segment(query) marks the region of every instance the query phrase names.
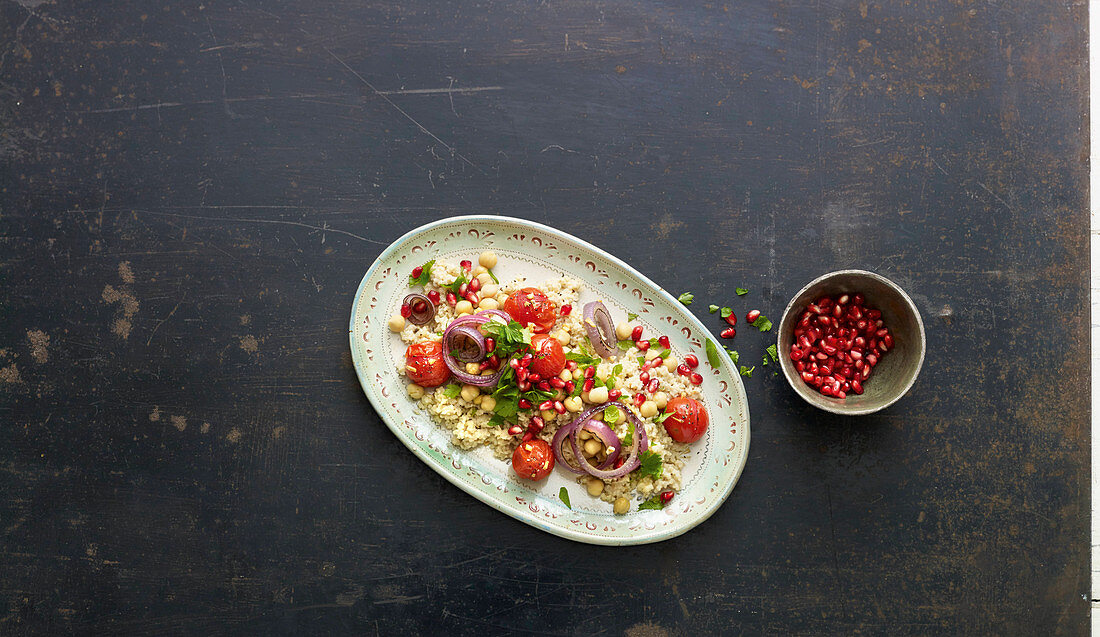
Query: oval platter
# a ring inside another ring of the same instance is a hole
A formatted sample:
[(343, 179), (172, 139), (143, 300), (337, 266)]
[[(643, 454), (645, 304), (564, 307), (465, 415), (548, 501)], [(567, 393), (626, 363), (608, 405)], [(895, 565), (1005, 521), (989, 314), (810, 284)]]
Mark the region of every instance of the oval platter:
[[(369, 268), (355, 295), (349, 328), (353, 364), (365, 394), (391, 431), (419, 458), (453, 484), (497, 510), (544, 531), (576, 541), (607, 545), (630, 545), (660, 541), (680, 535), (707, 519), (726, 500), (744, 469), (749, 445), (749, 411), (744, 387), (733, 363), (722, 353), (717, 370), (707, 363), (705, 344), (710, 332), (673, 297), (621, 260), (588, 243), (553, 228), (525, 220), (495, 216), (461, 216), (438, 221), (414, 229), (390, 245)], [(710, 414), (710, 426), (704, 438), (694, 444), (682, 472), (682, 489), (665, 509), (638, 511), (636, 500), (629, 514), (614, 515), (609, 504), (588, 496), (572, 476), (557, 470), (545, 481), (534, 483), (516, 478), (507, 461), (495, 459), (486, 447), (467, 452), (451, 444), (449, 431), (438, 425), (407, 396), (404, 377), (396, 372), (398, 361), (403, 361), (405, 347), (398, 336), (388, 330), (387, 322), (409, 290), (407, 277), (412, 268), (432, 259), (450, 263), (476, 258), (483, 250), (493, 250), (500, 260), (494, 270), (504, 281), (523, 276), (537, 284), (550, 277), (570, 276), (583, 282), (578, 307), (592, 300), (603, 300), (617, 322), (634, 312), (648, 334), (668, 334), (677, 357), (693, 351), (702, 362), (697, 370), (704, 376), (703, 400)], [(562, 485), (570, 490), (572, 510), (557, 498)]]

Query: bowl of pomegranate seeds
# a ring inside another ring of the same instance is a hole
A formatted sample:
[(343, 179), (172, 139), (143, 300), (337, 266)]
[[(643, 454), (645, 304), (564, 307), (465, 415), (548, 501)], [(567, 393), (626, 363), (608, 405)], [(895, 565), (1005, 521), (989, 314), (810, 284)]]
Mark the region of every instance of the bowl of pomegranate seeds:
[(823, 275), (803, 287), (785, 309), (778, 332), (778, 352), (784, 375), (794, 390), (811, 405), (836, 414), (849, 415), (869, 414), (888, 407), (905, 395), (913, 385), (922, 366), (926, 348), (924, 327), (919, 311), (909, 296), (892, 281), (872, 272), (861, 270), (840, 270)]

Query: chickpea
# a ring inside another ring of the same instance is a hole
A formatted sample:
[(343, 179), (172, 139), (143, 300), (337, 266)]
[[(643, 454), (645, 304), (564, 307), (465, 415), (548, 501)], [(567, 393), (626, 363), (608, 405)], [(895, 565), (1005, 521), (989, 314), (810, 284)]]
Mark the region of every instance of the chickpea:
[(487, 269), (480, 265), (473, 270), (472, 275), (477, 278), (481, 280), (483, 275), (486, 279), (481, 281), (483, 284), (491, 280), (491, 278), (488, 274)]
[(583, 405), (580, 397), (571, 397), (564, 400), (564, 405), (567, 411), (571, 413), (577, 413), (583, 410)]
[(647, 400), (640, 406), (640, 413), (643, 418), (651, 418), (657, 415), (658, 409), (656, 402), (652, 400)]
[(579, 397), (580, 397), (583, 403), (589, 403), (590, 401), (590, 397), (588, 393), (582, 391), (582, 392)]
[(465, 363), (465, 369), (466, 373), (471, 374), (480, 374), (480, 365), (477, 363)]
[(480, 405), (480, 404), (486, 396), (484, 394), (478, 393), (471, 402), (476, 405)]
[(619, 496), (614, 502), (613, 506), (613, 510), (615, 514), (623, 514), (627, 513), (630, 509), (630, 502), (625, 497)]
[(653, 401), (658, 409), (663, 409), (667, 404), (669, 397), (664, 391), (660, 391), (654, 394)]
[(499, 304), (502, 308), (504, 304), (505, 304), (509, 295), (498, 292), (496, 299)]
[(604, 481), (596, 478), (590, 478), (586, 484), (588, 494), (593, 497), (599, 497), (602, 493), (605, 487)]
[(417, 400), (421, 399), (424, 394), (424, 388), (414, 383), (407, 384), (407, 392), (410, 398)]
[(669, 372), (675, 371), (679, 363), (679, 362), (675, 357), (670, 355), (669, 357), (664, 360), (663, 365)]
[(482, 298), (479, 304), (479, 308), (485, 310), (494, 310), (498, 309), (499, 305), (497, 301), (493, 298), (488, 297)]
[(472, 303), (466, 300), (463, 300), (456, 303), (455, 310), (456, 314), (468, 313), (472, 313), (473, 309)]
[(496, 405), (496, 400), (490, 396), (485, 396), (480, 403), (480, 407), (483, 411), (491, 413), (494, 409)]
[(388, 324), (389, 329), (393, 332), (400, 332), (404, 329), (406, 321), (404, 317), (399, 314), (395, 314), (389, 319)]
[(603, 421), (604, 417), (604, 416), (603, 412), (593, 414), (590, 418), (591, 420), (602, 421)]
[(609, 396), (607, 386), (599, 386), (593, 388), (589, 394), (589, 402), (600, 404), (607, 402)]
[(564, 370), (559, 374), (559, 378), (563, 381), (567, 382), (572, 380), (572, 372), (566, 369), (562, 369)]
[(489, 282), (485, 282), (482, 287), (481, 292), (483, 298), (494, 297), (498, 294), (499, 288), (497, 284), (491, 282), (491, 278)]
[(633, 330), (632, 326), (628, 323), (624, 321), (617, 324), (615, 329), (616, 335), (619, 340), (626, 340), (630, 338)]
[(574, 381), (580, 381), (583, 377), (583, 373), (579, 367), (573, 371), (571, 376)]
[(587, 440), (592, 438), (592, 433), (585, 429), (580, 429), (578, 435), (581, 440)]
[(541, 410), (540, 414), (544, 421), (548, 422), (553, 420), (557, 415), (555, 410), (552, 409), (548, 410)]
[(478, 388), (474, 386), (470, 385), (464, 385), (461, 390), (460, 394), (462, 399), (466, 400), (468, 402), (472, 402), (474, 399), (480, 392)]
[(655, 358), (659, 355), (659, 351), (657, 349), (651, 348), (646, 351), (645, 358), (647, 361)]
[(558, 331), (552, 336), (564, 347), (570, 345), (571, 339), (570, 335), (564, 331)]
[(585, 441), (583, 450), (586, 455), (591, 456), (596, 456), (603, 448), (603, 446), (597, 439), (591, 438)]
[(497, 255), (491, 251), (487, 251), (480, 254), (478, 261), (479, 265), (487, 269), (491, 269), (496, 266), (498, 259)]

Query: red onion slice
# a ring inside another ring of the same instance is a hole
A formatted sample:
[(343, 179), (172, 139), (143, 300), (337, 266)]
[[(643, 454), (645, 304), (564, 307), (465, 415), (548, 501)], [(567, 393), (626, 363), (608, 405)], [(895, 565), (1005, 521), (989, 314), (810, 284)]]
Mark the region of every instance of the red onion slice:
[(463, 324), (452, 329), (446, 343), (450, 350), (451, 355), (456, 359), (464, 363), (473, 362), (480, 362), (486, 358), (487, 354), (486, 350), (487, 346), (485, 338), (475, 325)]
[[(418, 326), (426, 324), (435, 317), (436, 309), (430, 298), (425, 295), (418, 293), (410, 293), (403, 301), (403, 305), (407, 305), (411, 309), (411, 313), (408, 318), (410, 322)], [(424, 309), (417, 311), (416, 306), (422, 302), (424, 305)]]
[[(619, 401), (612, 401), (590, 408), (581, 413), (570, 423), (561, 427), (555, 435), (552, 445), (557, 461), (568, 470), (574, 473), (585, 473), (606, 480), (613, 480), (629, 474), (641, 465), (640, 455), (648, 449), (648, 442), (643, 423)], [(608, 471), (593, 466), (581, 454), (575, 431), (590, 421), (592, 415), (599, 413), (614, 404), (634, 425), (634, 434), (628, 458), (620, 468)], [(561, 445), (567, 438), (570, 442), (575, 459), (580, 467), (575, 467), (566, 460), (561, 450)]]
[(577, 419), (569, 423), (560, 427), (555, 434), (552, 440), (551, 447), (554, 453), (557, 465), (572, 473), (580, 475), (586, 474), (583, 470), (571, 463), (565, 456), (562, 447), (567, 438), (572, 442), (572, 436), (583, 421), (579, 419)]
[(618, 350), (614, 324), (609, 312), (602, 302), (594, 301), (585, 305), (583, 309), (583, 322), (586, 333), (596, 352), (603, 358), (610, 358), (616, 355)]
[[(485, 311), (455, 319), (449, 324), (443, 335), (442, 342), (442, 354), (444, 362), (454, 377), (462, 383), (481, 387), (493, 386), (498, 383), (507, 366), (501, 365), (495, 374), (487, 376), (471, 374), (465, 371), (465, 365), (458, 362), (451, 350), (459, 350), (460, 355), (465, 346), (465, 341), (472, 340), (478, 349), (477, 360), (463, 356), (464, 362), (479, 362), (485, 358), (486, 350), (485, 336), (475, 327), (491, 319)], [(464, 343), (457, 342), (456, 337), (464, 338)]]

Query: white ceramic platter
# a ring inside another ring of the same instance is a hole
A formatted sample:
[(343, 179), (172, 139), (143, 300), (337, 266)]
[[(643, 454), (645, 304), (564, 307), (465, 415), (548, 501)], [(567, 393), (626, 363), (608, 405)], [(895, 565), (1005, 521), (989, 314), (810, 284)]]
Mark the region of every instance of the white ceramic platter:
[[(616, 545), (651, 543), (680, 535), (707, 519), (729, 496), (745, 465), (749, 444), (749, 412), (744, 387), (730, 359), (722, 353), (720, 368), (714, 369), (707, 362), (704, 344), (710, 333), (676, 299), (621, 260), (577, 238), (543, 225), (519, 219), (493, 216), (463, 216), (431, 223), (409, 232), (387, 248), (367, 271), (355, 295), (349, 328), (352, 357), (363, 391), (392, 432), (418, 457), (452, 483), (488, 505), (530, 525), (556, 535), (586, 543)], [(648, 335), (669, 335), (675, 355), (681, 360), (689, 351), (699, 356), (704, 403), (710, 415), (710, 426), (704, 438), (695, 443), (682, 471), (683, 489), (665, 509), (638, 511), (635, 501), (629, 514), (613, 515), (610, 504), (590, 497), (572, 475), (557, 468), (547, 480), (536, 483), (520, 479), (511, 471), (510, 462), (495, 459), (486, 447), (467, 452), (452, 445), (449, 432), (416, 407), (405, 391), (406, 379), (396, 372), (398, 361), (403, 361), (405, 347), (386, 325), (408, 291), (408, 272), (430, 259), (450, 263), (476, 259), (483, 250), (493, 250), (500, 260), (493, 271), (504, 281), (523, 276), (536, 285), (549, 278), (568, 275), (584, 282), (577, 308), (592, 300), (602, 300), (617, 323), (633, 311)], [(569, 489), (572, 511), (557, 498), (562, 485)]]

